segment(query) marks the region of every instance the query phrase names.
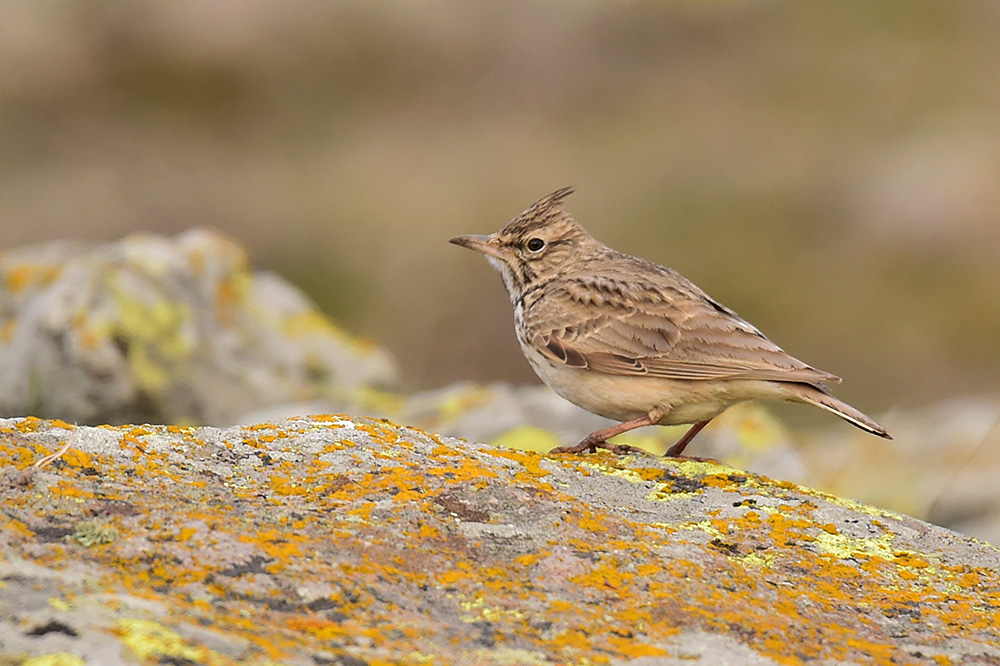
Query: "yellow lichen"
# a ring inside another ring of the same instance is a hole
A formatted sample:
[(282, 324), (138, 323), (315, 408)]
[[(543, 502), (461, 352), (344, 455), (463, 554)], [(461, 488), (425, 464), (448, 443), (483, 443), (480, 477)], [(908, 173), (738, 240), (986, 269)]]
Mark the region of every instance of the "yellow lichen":
[[(884, 663), (907, 658), (872, 626), (920, 604), (920, 621), (964, 640), (995, 636), (1000, 612), (983, 601), (1000, 595), (998, 573), (991, 568), (944, 564), (936, 553), (915, 552), (887, 518), (861, 527), (865, 538), (846, 536), (860, 528), (831, 523), (822, 495), (708, 463), (657, 464), (642, 457), (609, 455), (549, 458), (513, 450), (464, 449), (432, 437), (416, 461), (410, 452), (417, 437), (387, 422), (318, 416), (294, 426), (264, 424), (239, 431), (247, 440), (211, 438), (214, 446), (294, 451), (297, 427), (320, 432), (323, 452), (359, 463), (348, 468), (307, 456), (272, 456), (260, 467), (253, 458), (221, 480), (186, 476), (153, 438), (169, 431), (198, 455), (198, 431), (173, 432), (161, 427), (116, 428), (123, 452), (88, 461), (78, 457), (47, 479), (51, 493), (10, 491), (4, 501), (39, 502), (40, 511), (66, 525), (90, 518), (110, 496), (149, 514), (140, 520), (107, 514), (123, 533), (111, 546), (86, 550), (64, 542), (36, 543), (31, 558), (47, 567), (73, 556), (105, 571), (91, 583), (113, 604), (120, 591), (169, 612), (148, 631), (118, 629), (142, 647), (135, 651), (140, 662), (229, 663), (175, 633), (186, 622), (196, 622), (247, 643), (241, 662), (256, 665), (293, 658), (304, 650), (338, 650), (350, 640), (375, 648), (383, 663), (415, 663), (446, 652), (428, 617), (407, 604), (430, 589), (445, 604), (442, 616), (461, 617), (444, 639), (461, 651), (462, 662), (441, 658), (439, 663), (502, 663), (509, 644), (524, 646), (512, 663), (606, 663), (662, 654), (679, 631), (701, 631), (730, 635), (776, 663), (844, 662)], [(569, 475), (609, 474), (667, 495), (676, 483), (721, 500), (691, 522), (647, 523), (656, 514), (616, 510), (544, 487), (563, 484)], [(459, 505), (440, 504), (442, 498), (476, 497), (495, 523), (507, 523), (505, 504), (487, 505), (492, 494), (476, 492), (491, 475), (555, 529), (538, 540), (468, 537)], [(0, 447), (6, 465), (23, 468), (37, 452), (23, 443)], [(344, 427), (366, 432), (381, 441), (374, 464), (371, 445), (341, 440)], [(24, 433), (50, 427), (46, 422), (19, 421), (9, 425), (4, 439), (29, 439)], [(2, 524), (8, 543), (18, 549), (26, 525)], [(101, 478), (79, 473), (84, 462), (100, 465)], [(490, 639), (490, 648), (466, 648), (472, 636)], [(570, 587), (549, 584), (556, 578), (573, 580)], [(319, 597), (299, 595), (319, 584)], [(353, 643), (372, 664), (379, 661)]]
[(878, 537), (849, 537), (839, 533), (833, 534), (825, 531), (816, 535), (814, 541), (815, 546), (820, 553), (827, 553), (839, 559), (845, 559), (859, 555), (873, 556), (888, 560), (892, 558), (893, 554), (892, 545), (896, 537), (890, 533), (885, 533)]
[(209, 666), (228, 666), (234, 662), (205, 647), (194, 646), (179, 634), (157, 622), (149, 620), (125, 618), (118, 620), (115, 626), (115, 632), (121, 642), (141, 661), (148, 661), (158, 663), (168, 660), (179, 661), (188, 661)]

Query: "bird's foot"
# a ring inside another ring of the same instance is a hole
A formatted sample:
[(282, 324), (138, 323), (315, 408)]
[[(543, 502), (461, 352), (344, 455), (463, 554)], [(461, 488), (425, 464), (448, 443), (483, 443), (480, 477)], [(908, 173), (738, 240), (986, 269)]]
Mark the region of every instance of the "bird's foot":
[(588, 451), (595, 454), (598, 448), (604, 449), (616, 455), (624, 455), (638, 453), (649, 454), (643, 449), (628, 445), (621, 445), (603, 441), (595, 441), (588, 437), (576, 445), (556, 447), (549, 451), (549, 454), (564, 453), (571, 453), (576, 454)]
[(636, 453), (650, 454), (643, 449), (626, 445), (611, 444), (607, 440), (615, 436), (639, 427), (656, 424), (664, 413), (658, 409), (638, 417), (592, 433), (575, 446), (565, 447), (557, 447), (548, 453), (578, 453), (588, 450), (595, 454), (598, 448), (603, 448), (617, 455)]

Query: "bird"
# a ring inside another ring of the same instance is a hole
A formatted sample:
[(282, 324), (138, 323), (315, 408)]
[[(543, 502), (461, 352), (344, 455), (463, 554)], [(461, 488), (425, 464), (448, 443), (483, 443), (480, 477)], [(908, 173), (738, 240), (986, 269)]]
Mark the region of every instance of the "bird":
[(828, 385), (842, 381), (836, 375), (814, 368), (788, 354), (753, 326), (673, 269), (614, 250), (593, 238), (563, 207), (573, 188), (563, 187), (540, 199), (491, 235), (462, 235), (449, 242), (484, 254), (491, 265), (499, 271), (513, 306), (515, 332), (522, 351), (538, 377), (560, 396), (586, 410), (618, 422), (612, 426), (595, 431), (574, 446), (555, 447), (550, 453), (578, 453), (602, 448), (621, 455), (637, 449), (608, 442), (611, 437), (643, 426), (692, 424), (685, 434), (663, 454), (680, 458), (688, 444), (715, 417), (734, 404), (753, 399), (774, 399), (812, 405), (833, 413), (865, 431), (890, 440), (891, 436), (879, 423), (832, 395)]

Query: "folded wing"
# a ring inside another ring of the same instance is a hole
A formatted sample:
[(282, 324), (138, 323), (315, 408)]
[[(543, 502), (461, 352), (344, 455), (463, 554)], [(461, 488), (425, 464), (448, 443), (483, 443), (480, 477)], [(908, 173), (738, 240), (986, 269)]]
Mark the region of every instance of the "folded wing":
[(836, 376), (811, 367), (789, 355), (750, 324), (714, 300), (674, 271), (637, 259), (645, 270), (668, 274), (655, 281), (631, 278), (627, 281), (605, 274), (569, 278), (549, 284), (543, 297), (547, 306), (525, 310), (525, 323), (529, 341), (553, 361), (605, 373), (689, 380), (746, 379), (800, 382), (816, 385), (839, 382)]

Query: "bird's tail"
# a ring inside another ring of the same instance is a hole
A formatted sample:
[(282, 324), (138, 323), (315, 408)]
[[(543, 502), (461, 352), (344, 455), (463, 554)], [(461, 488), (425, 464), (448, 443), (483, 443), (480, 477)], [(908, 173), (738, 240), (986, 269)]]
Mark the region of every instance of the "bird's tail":
[(787, 384), (787, 388), (791, 399), (816, 406), (837, 415), (861, 429), (887, 439), (892, 439), (886, 429), (868, 416), (844, 402), (808, 384)]

